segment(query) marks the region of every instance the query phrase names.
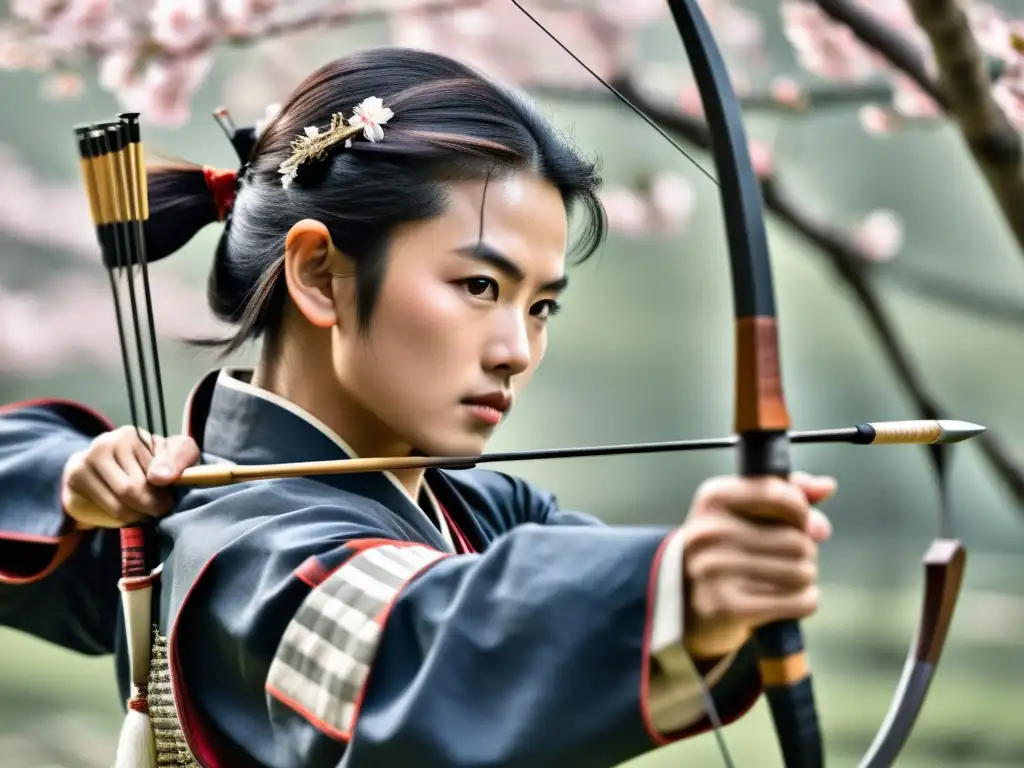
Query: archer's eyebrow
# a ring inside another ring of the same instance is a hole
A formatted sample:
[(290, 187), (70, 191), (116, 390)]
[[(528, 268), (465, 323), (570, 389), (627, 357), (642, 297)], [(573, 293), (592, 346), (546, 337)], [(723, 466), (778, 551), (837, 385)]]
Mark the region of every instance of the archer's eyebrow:
[[(473, 243), (473, 244), (456, 249), (456, 253), (489, 265), (497, 269), (510, 279), (521, 283), (526, 278), (523, 270), (513, 261), (492, 247), (484, 243)], [(562, 277), (544, 284), (540, 288), (541, 292), (561, 294), (568, 286), (569, 280), (567, 274)]]

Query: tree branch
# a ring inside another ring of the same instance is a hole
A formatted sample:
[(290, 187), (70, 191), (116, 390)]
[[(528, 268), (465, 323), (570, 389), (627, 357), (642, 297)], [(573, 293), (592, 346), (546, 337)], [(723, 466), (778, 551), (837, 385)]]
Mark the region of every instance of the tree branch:
[(871, 83), (834, 85), (830, 84), (815, 84), (801, 85), (796, 103), (792, 103), (770, 90), (737, 95), (741, 106), (746, 109), (801, 113), (832, 108), (843, 108), (878, 102), (884, 103), (892, 101), (894, 90), (889, 83), (881, 81)]
[(995, 101), (991, 90), (992, 71), (973, 34), (961, 3), (956, 0), (910, 0), (909, 4), (917, 21), (931, 41), (938, 70), (938, 82), (929, 73), (925, 59), (916, 48), (899, 33), (878, 20), (871, 12), (848, 0), (816, 0), (819, 7), (833, 19), (846, 25), (863, 42), (908, 76), (941, 106), (946, 113), (955, 120), (976, 163), (985, 178), (1022, 253), (1024, 248), (1024, 149), (1019, 135)]
[[(761, 188), (767, 210), (812, 241), (856, 299), (868, 323), (882, 347), (884, 355), (913, 402), (919, 418), (929, 419), (942, 418), (948, 411), (926, 385), (922, 374), (913, 362), (909, 351), (897, 332), (878, 292), (870, 278), (870, 263), (854, 242), (839, 229), (812, 216), (783, 189), (774, 176), (761, 178)], [(614, 84), (627, 97), (667, 130), (705, 150), (711, 150), (711, 135), (703, 121), (653, 102), (627, 81), (619, 81)], [(1020, 506), (1024, 508), (1024, 465), (1014, 458), (993, 430), (989, 430), (978, 438), (984, 456)]]
[[(225, 34), (220, 39), (227, 45), (244, 48), (269, 40), (298, 34), (309, 31), (351, 24), (385, 19), (396, 11), (390, 8), (347, 8), (341, 10), (329, 11), (280, 22), (273, 22), (261, 27), (256, 34)], [(485, 0), (424, 0), (419, 4), (409, 6), (422, 13), (437, 13), (479, 6)], [(171, 52), (161, 51), (159, 56), (165, 60), (193, 57), (209, 49), (218, 42), (218, 36), (203, 36), (190, 46)]]
[(926, 60), (915, 46), (897, 31), (879, 21), (875, 15), (857, 3), (850, 0), (816, 0), (818, 6), (834, 20), (847, 26), (860, 41), (878, 53), (910, 78), (945, 110), (950, 108), (945, 96), (930, 74)]
[(917, 21), (931, 40), (942, 90), (948, 102), (947, 111), (954, 117), (971, 152), (987, 180), (1020, 246), (1024, 249), (1024, 153), (1020, 136), (995, 101), (990, 87), (984, 56), (972, 33), (969, 22), (961, 4), (955, 0), (911, 0), (909, 4)]

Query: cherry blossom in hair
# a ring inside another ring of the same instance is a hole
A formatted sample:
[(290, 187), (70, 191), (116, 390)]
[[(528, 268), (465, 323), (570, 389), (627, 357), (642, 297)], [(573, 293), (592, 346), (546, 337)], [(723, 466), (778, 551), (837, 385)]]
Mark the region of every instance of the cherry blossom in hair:
[(307, 163), (324, 159), (331, 148), (343, 142), (347, 146), (351, 146), (351, 138), (361, 132), (366, 140), (373, 142), (380, 142), (384, 136), (383, 124), (387, 123), (393, 116), (392, 110), (384, 106), (382, 100), (377, 97), (368, 97), (354, 108), (352, 117), (345, 119), (342, 113), (334, 113), (331, 118), (331, 125), (325, 132), (316, 126), (307, 126), (304, 130), (304, 134), (291, 141), (292, 154), (279, 165), (279, 172), (282, 177), (282, 185), (286, 190), (296, 177), (300, 166)]

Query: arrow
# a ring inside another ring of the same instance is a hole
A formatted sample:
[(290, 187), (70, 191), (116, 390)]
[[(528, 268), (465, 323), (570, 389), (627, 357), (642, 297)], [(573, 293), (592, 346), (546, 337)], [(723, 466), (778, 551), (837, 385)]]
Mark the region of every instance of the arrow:
[[(280, 478), (434, 468), (464, 469), (480, 464), (548, 459), (578, 458), (599, 456), (660, 453), (729, 448), (736, 447), (738, 440), (736, 436), (676, 441), (489, 453), (476, 456), (367, 458), (254, 465), (205, 465), (186, 469), (177, 484), (188, 486), (218, 486), (241, 482)], [(908, 420), (864, 423), (851, 427), (824, 430), (794, 431), (789, 433), (790, 442), (804, 444), (841, 443), (861, 445), (915, 445), (956, 443), (972, 438), (985, 431), (985, 427), (968, 422), (953, 420)]]

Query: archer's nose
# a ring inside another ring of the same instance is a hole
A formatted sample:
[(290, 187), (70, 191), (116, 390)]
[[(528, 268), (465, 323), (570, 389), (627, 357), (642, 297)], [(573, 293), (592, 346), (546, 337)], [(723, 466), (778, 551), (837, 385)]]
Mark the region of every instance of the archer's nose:
[(526, 324), (521, 317), (509, 318), (498, 330), (490, 341), (484, 361), (485, 367), (489, 370), (499, 370), (514, 376), (529, 370), (532, 361), (531, 346)]

